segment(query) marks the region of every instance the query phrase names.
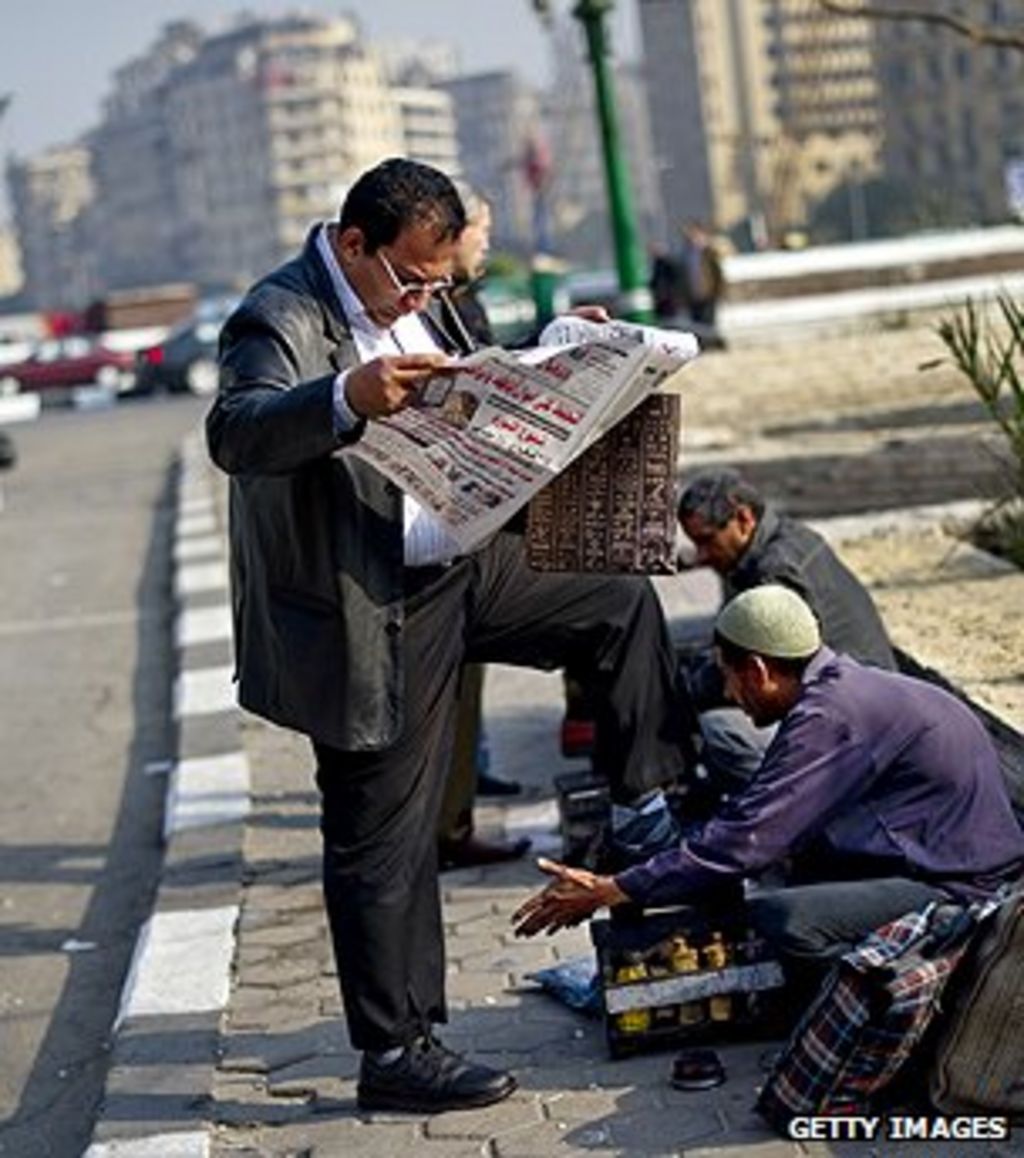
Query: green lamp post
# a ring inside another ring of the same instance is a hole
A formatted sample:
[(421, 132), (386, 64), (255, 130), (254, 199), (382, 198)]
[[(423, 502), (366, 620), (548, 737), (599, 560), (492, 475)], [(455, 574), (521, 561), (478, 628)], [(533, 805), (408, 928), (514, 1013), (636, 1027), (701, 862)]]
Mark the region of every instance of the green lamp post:
[[(640, 242), (626, 167), (621, 148), (617, 109), (609, 62), (608, 39), (604, 16), (614, 8), (614, 0), (578, 0), (572, 13), (584, 26), (593, 76), (619, 285), (620, 307), (623, 316), (638, 321), (650, 320), (651, 300), (647, 282), (646, 259)], [(534, 8), (544, 20), (551, 17), (551, 0), (533, 0)]]

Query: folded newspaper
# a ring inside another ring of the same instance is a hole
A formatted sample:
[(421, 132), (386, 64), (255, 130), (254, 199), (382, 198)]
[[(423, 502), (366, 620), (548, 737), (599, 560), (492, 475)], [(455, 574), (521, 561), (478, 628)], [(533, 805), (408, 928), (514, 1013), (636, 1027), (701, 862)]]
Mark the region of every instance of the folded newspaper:
[(516, 353), (497, 348), (483, 349), (449, 366), (425, 383), (412, 405), (397, 413), (370, 423), (359, 442), (341, 452), (364, 459), (433, 513), (445, 526), (464, 553), (480, 545), (546, 485), (654, 391), (677, 391), (679, 373), (700, 350), (693, 334), (622, 322), (596, 323), (570, 316), (557, 318), (541, 333), (539, 347)]

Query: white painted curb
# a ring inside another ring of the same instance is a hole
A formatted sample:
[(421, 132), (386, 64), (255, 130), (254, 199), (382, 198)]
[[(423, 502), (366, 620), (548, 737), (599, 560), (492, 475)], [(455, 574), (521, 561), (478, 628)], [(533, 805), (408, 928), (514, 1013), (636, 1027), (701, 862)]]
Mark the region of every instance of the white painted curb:
[(84, 1158), (210, 1158), (210, 1141), (206, 1132), (181, 1132), (150, 1136), (145, 1138), (113, 1140), (101, 1143), (93, 1143), (85, 1153)]

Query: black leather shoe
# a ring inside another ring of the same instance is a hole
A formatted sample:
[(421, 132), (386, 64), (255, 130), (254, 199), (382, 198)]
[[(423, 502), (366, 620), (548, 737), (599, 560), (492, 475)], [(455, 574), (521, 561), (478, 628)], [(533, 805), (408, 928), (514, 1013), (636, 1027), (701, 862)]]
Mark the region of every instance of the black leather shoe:
[(522, 787), (519, 783), (498, 778), (486, 773), (478, 773), (476, 783), (476, 794), (480, 796), (498, 797), (518, 795), (522, 792)]
[(516, 1089), (517, 1083), (510, 1073), (471, 1063), (430, 1037), (424, 1037), (406, 1048), (400, 1058), (391, 1064), (381, 1064), (367, 1054), (363, 1055), (357, 1091), (357, 1105), (364, 1110), (384, 1110), (429, 1113), (482, 1107), (503, 1100)]
[(442, 870), (490, 865), (507, 862), (521, 858), (530, 849), (531, 843), (528, 838), (521, 838), (513, 842), (490, 842), (481, 840), (472, 835), (460, 840), (440, 840), (439, 845), (439, 865)]

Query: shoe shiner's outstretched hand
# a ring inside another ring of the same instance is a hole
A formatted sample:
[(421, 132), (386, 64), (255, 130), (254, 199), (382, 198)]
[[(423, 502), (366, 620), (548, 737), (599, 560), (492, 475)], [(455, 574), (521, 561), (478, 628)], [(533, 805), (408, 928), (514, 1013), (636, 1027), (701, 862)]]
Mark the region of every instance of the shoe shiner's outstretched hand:
[(597, 875), (584, 869), (570, 867), (540, 857), (537, 862), (538, 867), (554, 879), (546, 887), (529, 898), (512, 916), (516, 936), (531, 936), (542, 931), (551, 934), (561, 929), (579, 924), (599, 908), (627, 902), (629, 898), (618, 886), (613, 877)]

